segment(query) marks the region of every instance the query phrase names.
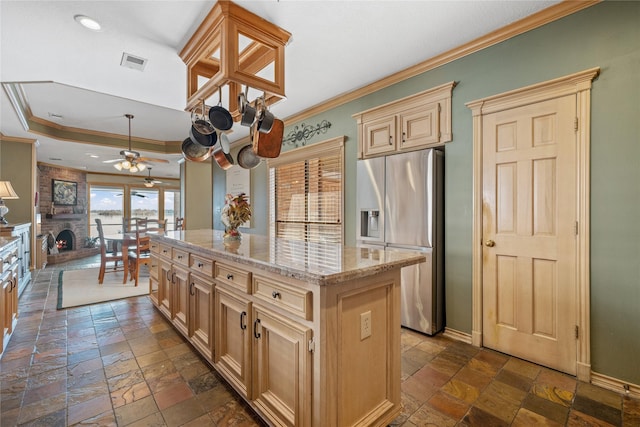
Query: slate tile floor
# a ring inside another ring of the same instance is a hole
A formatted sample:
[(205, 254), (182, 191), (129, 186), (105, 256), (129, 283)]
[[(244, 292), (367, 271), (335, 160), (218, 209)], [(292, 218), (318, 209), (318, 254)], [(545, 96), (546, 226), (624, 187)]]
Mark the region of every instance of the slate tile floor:
[[(0, 363), (0, 426), (262, 426), (255, 415), (151, 305), (147, 296), (60, 311), (56, 310), (58, 272), (62, 268), (78, 268), (95, 266), (96, 258), (90, 258), (34, 272), (34, 279), (20, 299), (20, 319), (16, 330)], [(403, 412), (391, 425), (396, 426), (640, 426), (640, 401), (585, 383), (576, 381), (573, 377), (486, 349), (479, 349), (441, 336), (429, 337), (407, 330), (402, 331), (402, 384)]]

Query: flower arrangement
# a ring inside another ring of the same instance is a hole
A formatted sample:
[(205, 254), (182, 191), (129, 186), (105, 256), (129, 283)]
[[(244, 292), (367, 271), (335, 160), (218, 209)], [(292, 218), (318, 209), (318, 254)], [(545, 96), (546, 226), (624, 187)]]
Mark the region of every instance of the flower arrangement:
[(251, 218), (251, 211), (249, 202), (245, 193), (240, 193), (236, 195), (227, 194), (225, 198), (225, 205), (221, 213), (221, 220), (225, 227), (225, 239), (240, 239), (240, 233), (237, 229)]

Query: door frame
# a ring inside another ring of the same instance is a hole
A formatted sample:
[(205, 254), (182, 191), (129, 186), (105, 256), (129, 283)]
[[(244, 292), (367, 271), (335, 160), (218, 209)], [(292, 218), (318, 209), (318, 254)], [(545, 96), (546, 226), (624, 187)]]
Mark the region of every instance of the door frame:
[(482, 136), (483, 116), (489, 114), (568, 95), (576, 95), (576, 190), (577, 194), (576, 209), (577, 214), (576, 259), (576, 289), (577, 313), (576, 324), (578, 333), (576, 342), (577, 348), (576, 372), (579, 380), (589, 382), (591, 377), (590, 348), (590, 250), (590, 106), (592, 81), (599, 75), (600, 68), (596, 67), (584, 71), (469, 102), (464, 105), (472, 110), (473, 124), (473, 194), (472, 265), (472, 344), (479, 347), (483, 346), (482, 325), (483, 303), (482, 299), (483, 281), (483, 235), (483, 157), (483, 140)]

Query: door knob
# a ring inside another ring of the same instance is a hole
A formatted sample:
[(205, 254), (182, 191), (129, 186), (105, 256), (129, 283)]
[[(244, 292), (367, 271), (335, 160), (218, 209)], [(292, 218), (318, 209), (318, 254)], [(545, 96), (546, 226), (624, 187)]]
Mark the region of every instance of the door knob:
[(495, 241), (491, 240), (486, 240), (485, 243), (486, 246), (490, 247), (494, 247), (495, 245)]

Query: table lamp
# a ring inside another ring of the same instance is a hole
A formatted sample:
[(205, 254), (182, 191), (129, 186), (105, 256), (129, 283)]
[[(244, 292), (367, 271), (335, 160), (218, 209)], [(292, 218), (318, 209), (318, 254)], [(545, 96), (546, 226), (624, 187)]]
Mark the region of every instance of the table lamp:
[(0, 181), (0, 224), (7, 224), (8, 222), (4, 217), (10, 210), (4, 205), (4, 199), (19, 199), (19, 197), (16, 193), (9, 181)]

